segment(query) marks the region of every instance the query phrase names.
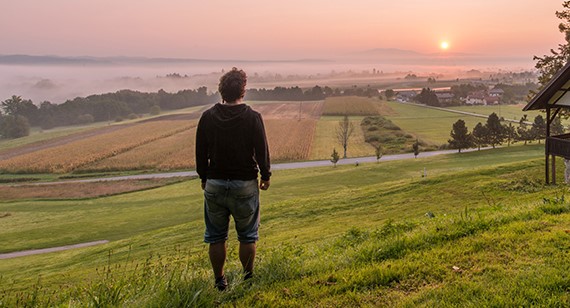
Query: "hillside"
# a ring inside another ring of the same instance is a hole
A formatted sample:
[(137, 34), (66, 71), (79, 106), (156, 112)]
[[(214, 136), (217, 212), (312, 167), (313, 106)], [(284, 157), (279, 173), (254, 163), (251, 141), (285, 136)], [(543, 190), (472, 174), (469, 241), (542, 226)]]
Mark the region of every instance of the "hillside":
[[(200, 243), (203, 230), (199, 184), (193, 180), (144, 191), (75, 202), (71, 200), (21, 200), (0, 202), (3, 227), (0, 232), (4, 252), (106, 239), (112, 242), (101, 246), (0, 261), (0, 270), (3, 274), (0, 290), (1, 306), (12, 306), (16, 303), (32, 305), (114, 306), (118, 305), (135, 306), (294, 306), (456, 306), (563, 306), (569, 303), (568, 238), (570, 207), (564, 196), (567, 188), (541, 185), (543, 147), (539, 146), (520, 146), (508, 148), (405, 161), (275, 172), (271, 189), (262, 194), (262, 223), (256, 277), (251, 285), (241, 284), (234, 232), (230, 234), (228, 274), (231, 281), (229, 292), (218, 293), (213, 289), (205, 244)], [(427, 178), (422, 178), (423, 168), (427, 169)], [(53, 236), (33, 236), (39, 232)]]
[[(413, 105), (381, 101), (376, 98), (354, 97), (331, 97), (323, 101), (297, 102), (280, 101), (270, 102), (247, 102), (263, 115), (273, 162), (284, 162), (329, 159), (333, 149), (342, 148), (335, 133), (342, 115), (347, 114), (355, 129), (349, 140), (347, 157), (375, 156), (375, 149), (372, 145), (381, 144), (383, 154), (409, 153), (416, 138), (421, 146), (420, 151), (430, 151), (446, 145), (452, 125), (459, 119), (465, 120), (469, 129), (486, 119), (442, 110), (428, 109)], [(196, 107), (157, 116), (110, 124), (96, 124), (89, 126), (75, 126), (35, 132), (28, 137), (0, 141), (0, 173), (7, 174), (55, 174), (59, 175), (119, 172), (150, 172), (194, 169), (194, 139), (197, 120), (205, 107)], [(495, 112), (491, 107), (471, 110), (483, 114)], [(515, 108), (506, 108), (513, 117), (517, 115)], [(372, 122), (366, 117), (377, 117)], [(378, 124), (391, 122), (388, 126)]]

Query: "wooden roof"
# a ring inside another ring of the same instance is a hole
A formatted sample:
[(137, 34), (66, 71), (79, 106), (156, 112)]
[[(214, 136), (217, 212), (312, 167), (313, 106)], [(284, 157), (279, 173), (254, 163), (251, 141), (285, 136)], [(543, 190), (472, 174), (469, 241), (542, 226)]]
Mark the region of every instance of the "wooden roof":
[(532, 110), (538, 110), (550, 108), (570, 108), (570, 63), (567, 63), (550, 81), (523, 109), (523, 111)]

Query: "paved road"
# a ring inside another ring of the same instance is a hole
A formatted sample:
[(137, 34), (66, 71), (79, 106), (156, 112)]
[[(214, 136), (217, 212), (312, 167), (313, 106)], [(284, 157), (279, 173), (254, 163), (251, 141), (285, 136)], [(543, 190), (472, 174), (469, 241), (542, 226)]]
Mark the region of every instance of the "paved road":
[[(197, 176), (196, 171), (187, 171), (185, 172), (178, 172), (160, 173), (133, 175), (101, 178), (80, 179), (52, 182), (42, 182), (26, 184), (16, 184), (13, 186), (22, 185), (45, 185), (69, 183), (83, 183), (109, 181), (127, 180), (150, 179), (170, 178), (179, 177), (186, 177)], [(272, 164), (272, 170), (281, 170), (307, 168), (316, 167), (330, 166), (333, 164), (328, 160), (318, 160), (316, 161), (311, 161), (287, 163)], [(365, 157), (341, 159), (338, 161), (337, 165), (347, 165), (359, 163), (365, 163), (376, 162), (376, 156), (371, 156), (369, 157)], [(413, 153), (404, 153), (406, 154), (384, 155), (380, 160), (380, 162), (401, 160), (414, 158)], [(457, 150), (441, 150), (437, 151), (421, 152), (418, 156), (418, 158), (429, 157), (440, 155), (457, 153)], [(477, 151), (477, 149), (466, 149), (461, 152), (466, 152)], [(482, 148), (482, 150), (488, 149), (490, 148)]]
[(102, 241), (97, 241), (78, 244), (73, 245), (69, 245), (57, 247), (47, 248), (42, 249), (30, 250), (15, 252), (10, 253), (0, 254), (0, 259), (7, 259), (20, 257), (32, 255), (41, 254), (52, 252), (68, 250), (70, 249), (88, 247), (108, 243), (108, 240), (100, 240)]

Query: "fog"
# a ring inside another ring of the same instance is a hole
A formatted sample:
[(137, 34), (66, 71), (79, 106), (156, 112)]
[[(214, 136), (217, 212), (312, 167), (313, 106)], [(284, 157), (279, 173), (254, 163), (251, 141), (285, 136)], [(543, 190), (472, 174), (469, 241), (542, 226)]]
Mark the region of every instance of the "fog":
[[(510, 58), (489, 58), (477, 56), (430, 56), (420, 55), (394, 56), (392, 50), (387, 57), (385, 50), (348, 56), (331, 60), (266, 61), (177, 61), (165, 59), (161, 61), (126, 61), (122, 63), (80, 64), (5, 63), (0, 61), (0, 101), (15, 95), (31, 100), (37, 104), (46, 101), (58, 104), (76, 97), (117, 91), (123, 89), (129, 89), (147, 92), (155, 92), (162, 89), (168, 92), (174, 92), (184, 89), (195, 89), (205, 85), (211, 92), (216, 90), (218, 80), (222, 73), (234, 66), (244, 69), (250, 77), (249, 87), (262, 87), (271, 88), (277, 85), (290, 86), (298, 85), (303, 86), (326, 85), (332, 72), (358, 72), (375, 70), (392, 77), (409, 73), (460, 75), (462, 71), (476, 69), (484, 71), (511, 70), (531, 70), (533, 65), (531, 59)], [(330, 80), (330, 84), (334, 86), (334, 80)]]

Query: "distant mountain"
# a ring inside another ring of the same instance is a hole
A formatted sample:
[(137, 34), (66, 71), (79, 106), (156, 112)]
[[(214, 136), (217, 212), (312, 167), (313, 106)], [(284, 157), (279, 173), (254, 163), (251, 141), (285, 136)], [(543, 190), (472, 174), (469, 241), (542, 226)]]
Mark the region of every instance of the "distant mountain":
[(181, 58), (157, 58), (135, 57), (91, 57), (87, 56), (77, 57), (67, 57), (47, 55), (45, 56), (19, 55), (0, 55), (0, 65), (129, 65), (136, 64), (140, 65), (149, 64), (166, 64), (210, 63), (314, 63), (329, 62), (329, 60), (321, 59), (276, 60), (246, 60), (224, 59), (203, 59)]
[(102, 59), (83, 57), (71, 57), (49, 56), (41, 56), (19, 55), (0, 55), (0, 64), (19, 65), (37, 65), (41, 64), (46, 65), (71, 65), (94, 64), (104, 64), (104, 61)]
[(406, 50), (394, 48), (377, 48), (369, 50), (357, 52), (349, 54), (348, 56), (355, 56), (378, 57), (390, 57), (394, 58), (403, 57), (421, 57), (425, 55), (415, 51), (410, 50)]

